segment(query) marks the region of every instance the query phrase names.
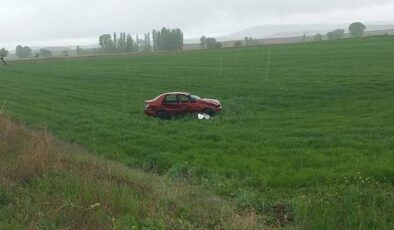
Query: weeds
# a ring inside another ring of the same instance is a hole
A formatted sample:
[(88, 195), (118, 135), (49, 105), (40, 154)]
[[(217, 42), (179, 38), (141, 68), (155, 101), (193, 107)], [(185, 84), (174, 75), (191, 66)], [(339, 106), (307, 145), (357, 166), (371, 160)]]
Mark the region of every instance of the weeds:
[[(103, 160), (91, 155), (78, 146), (71, 146), (57, 140), (45, 131), (31, 131), (22, 126), (13, 124), (4, 117), (0, 117), (0, 134), (3, 138), (0, 144), (0, 155), (2, 159), (0, 166), (0, 175), (3, 180), (0, 185), (0, 226), (6, 228), (23, 228), (56, 229), (61, 228), (84, 229), (204, 229), (246, 229), (238, 223), (246, 222), (250, 225), (250, 217), (238, 218), (237, 223), (233, 223), (233, 216), (238, 215), (235, 207), (230, 203), (216, 196), (200, 187), (187, 185), (180, 182), (174, 182), (166, 177), (161, 177), (136, 170), (131, 170), (120, 164)], [(253, 220), (258, 227), (258, 215), (256, 215)]]

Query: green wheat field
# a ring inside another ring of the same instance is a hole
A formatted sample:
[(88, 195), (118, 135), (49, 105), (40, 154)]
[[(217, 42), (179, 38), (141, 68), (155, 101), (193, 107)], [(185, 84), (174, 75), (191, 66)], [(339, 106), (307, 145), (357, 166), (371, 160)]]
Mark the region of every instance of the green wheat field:
[[(198, 51), (53, 59), (18, 62), (13, 62), (6, 66), (0, 66), (0, 106), (14, 120), (22, 122), (31, 128), (44, 127), (62, 140), (78, 145), (106, 159), (115, 161), (134, 169), (139, 169), (208, 189), (218, 196), (235, 204), (239, 210), (253, 210), (266, 217), (266, 226), (276, 226), (288, 228), (325, 229), (394, 229), (394, 36), (312, 43)], [(144, 101), (167, 91), (187, 91), (203, 97), (220, 99), (224, 110), (212, 120), (198, 120), (192, 115), (164, 121), (143, 115)]]

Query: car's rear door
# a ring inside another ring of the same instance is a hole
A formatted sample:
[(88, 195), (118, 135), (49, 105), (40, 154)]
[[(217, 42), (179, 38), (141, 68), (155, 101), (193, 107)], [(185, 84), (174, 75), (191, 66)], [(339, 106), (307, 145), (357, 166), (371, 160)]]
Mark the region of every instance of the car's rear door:
[(165, 96), (163, 101), (163, 105), (166, 111), (167, 112), (171, 114), (178, 114), (183, 113), (184, 109), (184, 106), (179, 102), (178, 97), (176, 94), (169, 94)]

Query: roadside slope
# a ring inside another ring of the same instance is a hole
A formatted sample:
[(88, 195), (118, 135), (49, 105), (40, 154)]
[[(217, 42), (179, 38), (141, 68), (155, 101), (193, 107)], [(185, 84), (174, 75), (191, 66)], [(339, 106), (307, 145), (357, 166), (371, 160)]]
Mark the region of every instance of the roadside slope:
[(257, 225), (258, 217), (252, 212), (237, 213), (234, 207), (226, 201), (199, 187), (178, 183), (166, 178), (127, 168), (121, 164), (105, 161), (91, 155), (78, 146), (73, 146), (59, 141), (44, 131), (30, 130), (20, 125), (14, 124), (8, 119), (0, 116), (0, 228), (11, 229), (60, 229), (64, 228), (77, 229), (140, 229), (145, 227), (155, 229), (256, 229), (262, 227)]

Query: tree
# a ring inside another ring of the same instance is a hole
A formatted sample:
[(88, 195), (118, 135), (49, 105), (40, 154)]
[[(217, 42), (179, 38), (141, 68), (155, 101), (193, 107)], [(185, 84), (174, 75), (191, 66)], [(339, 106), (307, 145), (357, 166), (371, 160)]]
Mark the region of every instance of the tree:
[(207, 48), (207, 42), (206, 44), (207, 37), (203, 35), (200, 39), (200, 48), (205, 49), (203, 48)]
[(157, 35), (157, 31), (156, 30), (152, 30), (152, 36), (153, 46), (153, 50), (156, 51), (157, 49), (157, 43), (156, 45), (157, 38), (156, 40)]
[(82, 55), (82, 50), (79, 45), (76, 47), (76, 51), (77, 55)]
[(121, 53), (125, 53), (126, 51), (126, 34), (127, 33), (121, 32), (118, 39), (117, 38), (117, 42), (115, 44), (115, 52)]
[(253, 38), (251, 37), (245, 37), (244, 40), (245, 40), (245, 44), (246, 46), (255, 45), (255, 42)]
[(156, 50), (179, 50), (183, 48), (183, 33), (179, 28), (175, 29), (172, 29), (163, 27), (160, 31), (155, 31), (154, 34), (154, 45)]
[(23, 53), (26, 58), (31, 56), (32, 54), (32, 49), (30, 47), (26, 46), (23, 48), (24, 53), (23, 51)]
[(19, 44), (16, 48), (16, 56), (20, 58), (22, 58), (23, 54), (22, 56), (22, 51), (23, 47), (20, 45)]
[(323, 39), (323, 35), (319, 33), (314, 36), (314, 41), (322, 41)]
[(51, 57), (52, 56), (52, 52), (46, 49), (40, 49), (40, 56), (45, 57)]
[(362, 37), (364, 33), (365, 29), (366, 31), (366, 26), (360, 22), (356, 22), (352, 23), (349, 27), (349, 31), (352, 37)]
[(101, 48), (104, 53), (110, 53), (115, 51), (115, 45), (110, 34), (104, 34), (99, 37), (99, 44)]
[(114, 50), (113, 48), (112, 52), (116, 52), (117, 44), (117, 35), (115, 31), (113, 34), (113, 40), (114, 46), (113, 44), (114, 48), (113, 46)]
[(140, 42), (138, 34), (136, 34), (136, 50), (138, 53), (140, 46)]
[(126, 52), (132, 52), (133, 50), (133, 44), (134, 42), (130, 34), (128, 34), (126, 40)]
[(32, 53), (32, 49), (30, 47), (26, 46), (22, 47), (23, 46), (19, 45), (16, 48), (16, 56), (20, 58), (26, 58), (30, 57)]
[(216, 48), (222, 48), (223, 46), (224, 45), (220, 42), (216, 42), (215, 47)]
[(5, 60), (3, 59), (7, 56), (8, 56), (9, 53), (8, 50), (7, 50), (4, 48), (3, 47), (0, 51), (0, 59), (5, 66), (7, 64)]
[(344, 30), (342, 29), (337, 29), (333, 31), (327, 33), (327, 37), (329, 41), (330, 40), (342, 39), (344, 35)]
[(145, 35), (143, 43), (143, 50), (146, 51), (151, 51), (151, 46), (150, 33), (149, 33), (145, 34)]
[(220, 44), (219, 46), (217, 40), (214, 38), (207, 38), (206, 41), (206, 46), (208, 49), (221, 48)]
[(202, 36), (200, 39), (200, 46), (202, 49), (209, 48), (207, 49), (222, 48), (223, 46), (223, 44), (219, 42), (214, 38), (209, 38), (205, 36)]

